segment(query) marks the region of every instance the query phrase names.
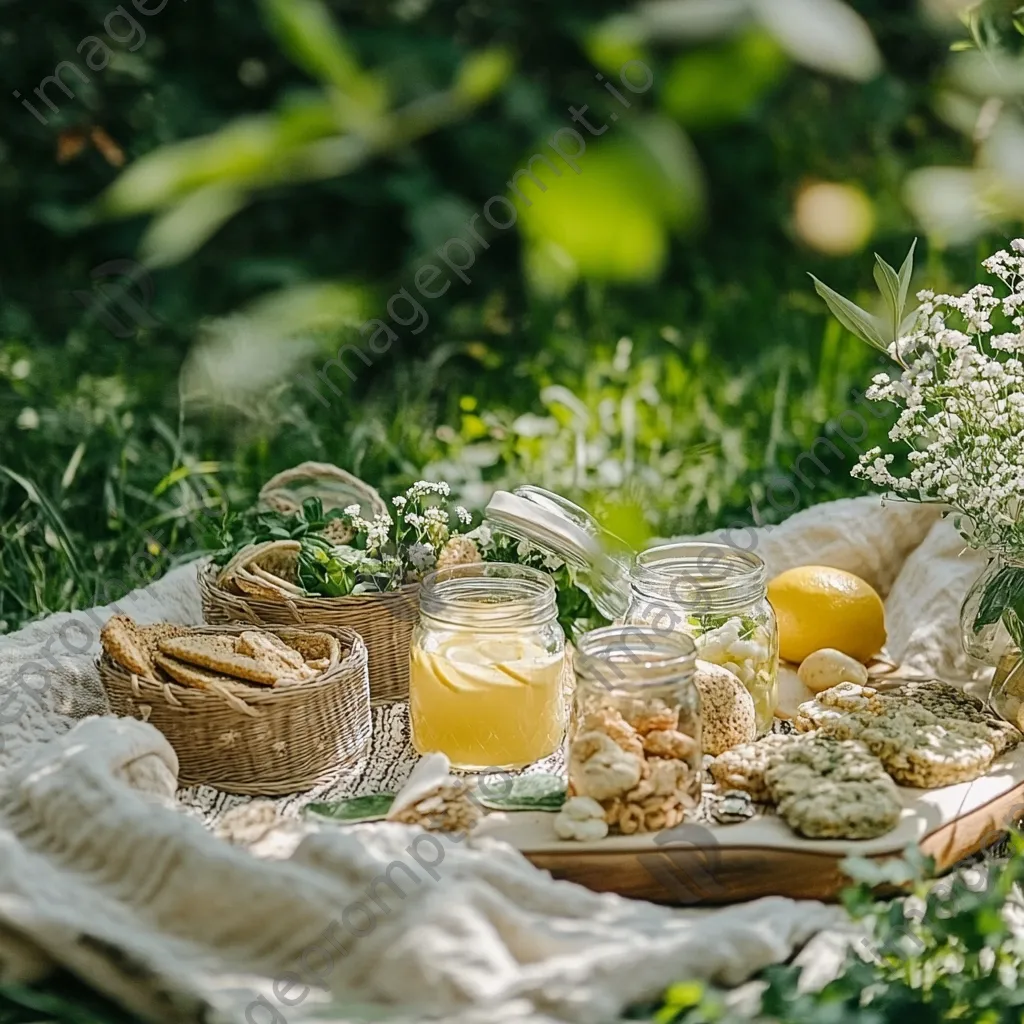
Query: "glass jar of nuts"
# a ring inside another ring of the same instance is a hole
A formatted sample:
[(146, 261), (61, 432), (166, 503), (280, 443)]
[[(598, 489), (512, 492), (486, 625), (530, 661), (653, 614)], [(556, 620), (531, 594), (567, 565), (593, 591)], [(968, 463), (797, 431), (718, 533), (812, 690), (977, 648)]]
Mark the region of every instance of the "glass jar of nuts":
[(613, 626), (588, 632), (578, 642), (574, 663), (577, 681), (567, 758), (570, 796), (586, 796), (600, 802), (611, 830), (624, 834), (658, 831), (678, 825), (700, 804), (702, 783), (700, 694), (694, 681), (696, 655), (693, 640), (684, 634), (641, 626)]

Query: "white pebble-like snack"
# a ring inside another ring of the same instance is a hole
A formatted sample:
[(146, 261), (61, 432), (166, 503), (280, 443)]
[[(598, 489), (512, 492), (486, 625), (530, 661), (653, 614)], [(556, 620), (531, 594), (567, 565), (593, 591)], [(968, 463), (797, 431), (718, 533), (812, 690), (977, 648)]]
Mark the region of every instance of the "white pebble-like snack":
[(741, 681), (753, 698), (761, 731), (769, 728), (774, 706), (775, 665), (768, 634), (761, 625), (751, 626), (738, 616), (733, 616), (720, 625), (694, 637), (699, 658), (729, 671)]
[(554, 829), (559, 838), (566, 840), (593, 841), (605, 838), (608, 834), (609, 827), (605, 819), (605, 810), (597, 801), (589, 797), (578, 796), (568, 798), (554, 820)]
[(817, 694), (845, 682), (852, 683), (863, 686), (868, 683), (869, 676), (865, 666), (851, 657), (835, 649), (823, 648), (808, 655), (799, 666), (797, 673), (800, 680), (808, 689)]
[(700, 658), (719, 665), (736, 674), (746, 686), (753, 682), (758, 670), (769, 657), (770, 653), (767, 643), (761, 642), (757, 631), (752, 638), (741, 639), (743, 623), (739, 617), (732, 617), (721, 625), (694, 638)]

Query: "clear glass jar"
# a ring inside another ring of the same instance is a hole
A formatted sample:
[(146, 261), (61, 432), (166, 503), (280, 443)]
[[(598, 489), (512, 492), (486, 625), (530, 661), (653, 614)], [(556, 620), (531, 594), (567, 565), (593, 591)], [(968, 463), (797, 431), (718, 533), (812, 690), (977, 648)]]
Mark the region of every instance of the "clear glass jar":
[(608, 826), (624, 834), (657, 831), (677, 825), (700, 804), (702, 785), (700, 693), (694, 681), (696, 655), (693, 641), (683, 634), (635, 626), (611, 626), (586, 633), (578, 643), (574, 660), (576, 687), (567, 756), (570, 795), (593, 797), (603, 806)]
[(989, 704), (998, 715), (1019, 729), (1024, 728), (1024, 656), (1021, 651), (1024, 634), (1024, 624), (1014, 607), (1005, 607), (1006, 596), (1014, 592), (1024, 578), (1024, 560), (997, 556), (992, 558), (982, 573), (968, 591), (962, 604), (960, 619), (963, 650), (972, 658), (993, 671), (989, 694)]
[(523, 566), (501, 563), (475, 563), (428, 573), (421, 585), (419, 622), (413, 634), (410, 656), (410, 715), (413, 746), (420, 753), (443, 752), (456, 768), (469, 771), (517, 770), (553, 753), (564, 739), (566, 720), (566, 699), (564, 691), (565, 641), (556, 619), (556, 588), (548, 574)]
[(767, 599), (767, 572), (763, 560), (752, 552), (713, 542), (693, 541), (656, 546), (637, 555), (630, 572), (630, 600), (626, 615), (627, 623), (683, 632), (694, 639), (698, 658), (728, 669), (739, 678), (753, 698), (759, 736), (770, 731), (778, 701), (778, 629), (775, 614)]

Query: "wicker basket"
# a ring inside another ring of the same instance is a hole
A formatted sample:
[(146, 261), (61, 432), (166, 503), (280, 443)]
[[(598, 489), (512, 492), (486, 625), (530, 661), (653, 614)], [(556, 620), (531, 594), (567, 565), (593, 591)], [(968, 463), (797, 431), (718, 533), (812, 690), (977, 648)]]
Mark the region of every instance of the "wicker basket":
[[(220, 692), (152, 682), (138, 677), (103, 654), (99, 661), (100, 676), (114, 714), (148, 721), (162, 732), (177, 753), (181, 785), (207, 784), (231, 793), (272, 796), (304, 791), (335, 777), (338, 770), (354, 761), (367, 748), (371, 732), (366, 647), (359, 634), (347, 629), (323, 628), (341, 642), (341, 658), (333, 658), (330, 667), (314, 680), (266, 688), (227, 683)], [(197, 627), (196, 633), (238, 635), (247, 627)], [(285, 641), (310, 631), (283, 628), (269, 630)]]
[(371, 702), (374, 706), (408, 699), (409, 686), (409, 654), (412, 634), (419, 614), (419, 584), (410, 584), (396, 591), (338, 597), (304, 596), (283, 594), (274, 599), (232, 593), (217, 584), (220, 568), (210, 565), (199, 576), (204, 616), (208, 623), (243, 623), (264, 627), (301, 626), (307, 628), (335, 627), (357, 631), (365, 641), (369, 657), (369, 685)]
[[(285, 515), (292, 515), (299, 511), (304, 500), (310, 497), (319, 497), (325, 511), (359, 505), (364, 518), (372, 519), (376, 514), (387, 514), (387, 505), (375, 489), (346, 471), (332, 464), (313, 462), (305, 462), (275, 475), (263, 485), (259, 495), (259, 505)], [(352, 538), (352, 531), (337, 523), (331, 539), (336, 543), (345, 543)]]

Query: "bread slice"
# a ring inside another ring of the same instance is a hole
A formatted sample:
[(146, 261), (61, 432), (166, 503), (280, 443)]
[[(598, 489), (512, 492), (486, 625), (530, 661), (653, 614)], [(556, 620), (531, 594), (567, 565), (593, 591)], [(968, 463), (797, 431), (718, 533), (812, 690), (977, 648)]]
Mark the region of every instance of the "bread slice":
[[(159, 648), (162, 654), (199, 668), (259, 685), (274, 686), (284, 673), (261, 660), (234, 652), (233, 638), (214, 635), (195, 635), (161, 642)], [(224, 640), (232, 641), (230, 649), (225, 650)]]
[(188, 688), (218, 692), (224, 692), (241, 685), (239, 680), (204, 670), (165, 655), (158, 652), (154, 657), (155, 664), (175, 682)]

